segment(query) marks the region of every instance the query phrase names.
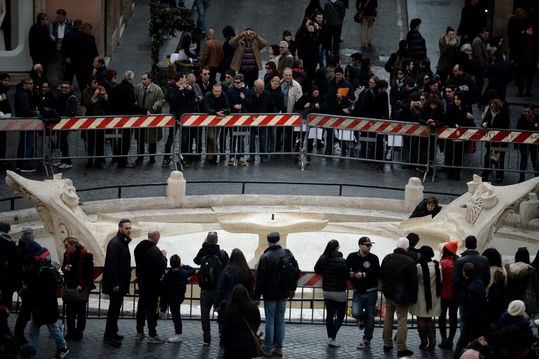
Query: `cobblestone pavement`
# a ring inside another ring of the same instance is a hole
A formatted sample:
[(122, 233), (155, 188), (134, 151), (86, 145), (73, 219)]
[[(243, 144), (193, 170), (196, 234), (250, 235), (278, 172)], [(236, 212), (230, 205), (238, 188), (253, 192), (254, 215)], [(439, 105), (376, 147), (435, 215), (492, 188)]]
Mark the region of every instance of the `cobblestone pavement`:
[[(198, 320), (185, 320), (183, 323), (184, 341), (180, 344), (165, 343), (161, 344), (150, 344), (145, 340), (139, 341), (135, 339), (135, 320), (119, 320), (120, 334), (125, 336), (122, 347), (116, 348), (103, 344), (102, 337), (106, 320), (88, 319), (84, 340), (77, 342), (71, 342), (69, 357), (82, 359), (107, 358), (157, 358), (161, 359), (168, 358), (208, 359), (220, 357), (218, 339), (217, 322), (212, 322), (212, 334), (213, 341), (209, 347), (203, 346), (201, 326)], [(370, 350), (357, 350), (356, 346), (359, 342), (361, 335), (356, 326), (342, 326), (336, 340), (341, 344), (341, 348), (331, 348), (326, 345), (326, 335), (325, 326), (320, 324), (287, 324), (283, 351), (285, 358), (312, 359), (361, 358), (396, 358), (396, 349), (389, 353), (384, 353), (381, 337), (382, 329), (376, 328)], [(418, 349), (419, 341), (416, 329), (409, 329), (407, 344), (410, 350), (414, 351), (414, 358), (452, 358), (452, 352), (437, 348), (434, 353), (422, 352)], [(53, 339), (48, 337), (47, 329), (42, 326), (37, 358), (50, 358), (56, 353)], [(172, 320), (158, 321), (157, 333), (160, 337), (167, 338), (174, 333)], [(12, 356), (11, 358), (24, 358), (21, 356)], [(259, 329), (264, 330), (264, 322)]]

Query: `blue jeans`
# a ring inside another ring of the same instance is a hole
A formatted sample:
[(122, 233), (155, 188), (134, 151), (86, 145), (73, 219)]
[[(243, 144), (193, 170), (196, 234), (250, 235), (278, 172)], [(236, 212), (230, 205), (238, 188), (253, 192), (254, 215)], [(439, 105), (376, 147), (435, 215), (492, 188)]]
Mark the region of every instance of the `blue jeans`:
[(365, 340), (372, 340), (373, 336), (374, 328), (375, 310), (377, 299), (377, 291), (374, 291), (366, 293), (359, 293), (355, 291), (353, 296), (352, 307), (352, 314), (355, 319), (365, 321), (365, 328), (363, 338)]
[(346, 311), (346, 302), (339, 302), (334, 300), (324, 299), (327, 313), (326, 318), (326, 326), (327, 334), (328, 338), (335, 339), (337, 334), (339, 330), (342, 325)]
[(274, 344), (276, 348), (282, 348), (285, 332), (285, 325), (284, 318), (286, 307), (286, 299), (281, 300), (269, 301), (264, 301), (265, 320), (265, 337), (264, 343), (266, 352), (271, 352)]
[(205, 23), (205, 14), (207, 9), (209, 5), (209, 0), (195, 0), (195, 2), (197, 9), (197, 28), (203, 32), (206, 32)]
[[(57, 351), (62, 349), (67, 348), (67, 344), (64, 338), (61, 330), (57, 322), (46, 325), (48, 329), (50, 334), (54, 339), (56, 343)], [(40, 327), (32, 319), (29, 331), (29, 335), (30, 343), (33, 347), (37, 349), (39, 339), (39, 335)]]

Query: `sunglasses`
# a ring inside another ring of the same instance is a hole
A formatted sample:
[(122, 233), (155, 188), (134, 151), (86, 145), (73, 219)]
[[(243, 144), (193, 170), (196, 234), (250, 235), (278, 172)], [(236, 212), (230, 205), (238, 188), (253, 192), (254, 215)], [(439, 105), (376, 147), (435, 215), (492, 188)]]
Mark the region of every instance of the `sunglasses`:
[(234, 81), (234, 84), (241, 84), (241, 81)]

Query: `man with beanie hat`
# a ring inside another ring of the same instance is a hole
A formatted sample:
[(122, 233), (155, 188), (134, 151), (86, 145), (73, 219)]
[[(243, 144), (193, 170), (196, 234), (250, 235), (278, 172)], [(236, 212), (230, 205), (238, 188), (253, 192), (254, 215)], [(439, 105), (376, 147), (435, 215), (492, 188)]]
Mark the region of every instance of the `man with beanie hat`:
[(370, 252), (373, 243), (370, 238), (365, 236), (360, 238), (358, 242), (359, 250), (348, 255), (346, 261), (350, 271), (351, 281), (355, 289), (353, 297), (352, 308), (352, 314), (354, 318), (358, 320), (358, 325), (360, 330), (365, 328), (363, 338), (356, 349), (364, 349), (370, 347), (370, 342), (373, 336), (374, 328), (375, 309), (378, 296), (377, 292), (380, 273), (380, 266), (378, 257)]
[(490, 282), (490, 266), (487, 258), (483, 256), (476, 250), (477, 246), (477, 240), (475, 236), (471, 235), (465, 239), (465, 244), (466, 250), (462, 253), (460, 258), (455, 262), (454, 279), (453, 286), (460, 306), (463, 293), (463, 284), (464, 280), (463, 271), (463, 267), (465, 263), (472, 263), (475, 269), (475, 273), (482, 282), (486, 289)]
[(0, 222), (0, 306), (4, 306), (11, 310), (13, 293), (17, 287), (17, 246), (8, 234), (10, 230), (10, 226), (8, 223)]
[(384, 351), (388, 352), (392, 350), (393, 340), (392, 334), (393, 326), (393, 318), (396, 311), (397, 314), (397, 354), (399, 357), (410, 356), (414, 353), (407, 349), (406, 343), (408, 307), (417, 301), (418, 283), (416, 264), (407, 254), (407, 250), (409, 246), (409, 242), (407, 238), (403, 237), (398, 240), (398, 245), (394, 252), (386, 256), (383, 260), (380, 269), (381, 273), (382, 291), (386, 300), (386, 313), (384, 321), (383, 338)]
[(285, 325), (284, 318), (287, 298), (293, 299), (296, 291), (299, 272), (299, 268), (295, 259), (291, 251), (287, 249), (282, 248), (280, 244), (280, 236), (278, 232), (272, 232), (267, 235), (268, 248), (264, 252), (259, 261), (256, 272), (255, 299), (258, 300), (263, 296), (266, 321), (265, 327), (264, 350), (264, 356), (269, 357), (273, 355), (282, 356), (282, 349), (285, 332)]
[(409, 247), (407, 253), (408, 257), (409, 256), (417, 263), (419, 258), (418, 251), (416, 248), (416, 246), (420, 239), (418, 235), (415, 233), (411, 232), (405, 237), (408, 239), (409, 243)]

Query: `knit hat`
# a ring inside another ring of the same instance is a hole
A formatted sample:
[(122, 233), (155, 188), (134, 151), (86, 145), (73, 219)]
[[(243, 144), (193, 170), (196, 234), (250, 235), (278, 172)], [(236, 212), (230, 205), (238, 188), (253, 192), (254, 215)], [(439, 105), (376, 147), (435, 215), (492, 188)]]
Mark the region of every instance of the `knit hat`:
[(23, 227), (21, 231), (21, 240), (26, 241), (34, 241), (35, 239), (34, 232), (32, 228), (30, 227)]
[(419, 252), (421, 256), (421, 258), (430, 258), (434, 257), (434, 253), (433, 249), (429, 246), (423, 245), (425, 246), (420, 247)]
[(460, 359), (478, 359), (480, 358), (480, 354), (477, 350), (471, 349), (467, 349), (460, 357)]
[(272, 232), (267, 235), (267, 239), (268, 243), (274, 244), (277, 243), (280, 239), (280, 234), (277, 232)]
[(456, 254), (458, 249), (458, 242), (456, 241), (452, 241), (444, 244), (444, 248), (447, 248), (447, 250), (454, 254)]
[(408, 250), (409, 246), (409, 241), (406, 237), (402, 237), (398, 239), (397, 244), (397, 248), (402, 248), (400, 249)]
[(512, 316), (527, 316), (525, 309), (526, 309), (525, 303), (521, 300), (513, 300), (513, 301), (509, 303), (507, 311), (508, 314)]

